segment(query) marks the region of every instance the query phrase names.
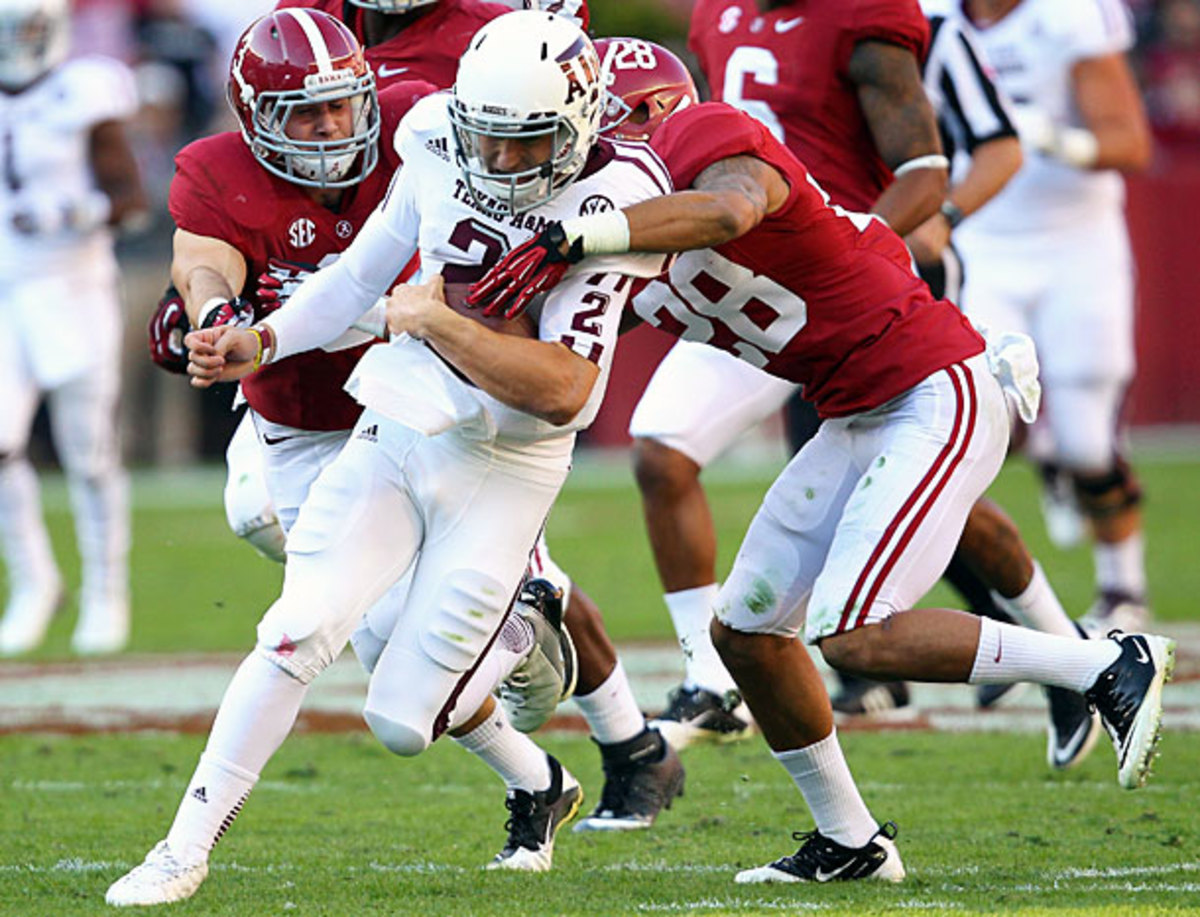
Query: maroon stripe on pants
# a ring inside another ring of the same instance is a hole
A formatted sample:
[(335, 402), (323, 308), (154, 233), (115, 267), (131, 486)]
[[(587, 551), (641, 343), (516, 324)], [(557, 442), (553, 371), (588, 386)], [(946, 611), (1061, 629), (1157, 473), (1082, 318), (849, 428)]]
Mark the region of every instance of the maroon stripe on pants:
[[(887, 561), (863, 603), (856, 624), (861, 626), (885, 581), (900, 558), (966, 455), (973, 436), (977, 414), (977, 402), (973, 380), (969, 372), (964, 371), (966, 375), (967, 399), (969, 403), (966, 428), (960, 448), (952, 459), (945, 473), (909, 525)], [(955, 380), (955, 387), (961, 404), (963, 397), (958, 381), (952, 372), (950, 377)]]
[[(953, 374), (947, 369), (955, 386), (958, 403), (950, 437), (926, 473), (889, 524), (860, 574), (843, 610), (836, 633), (848, 631), (857, 600), (866, 586), (872, 572), (895, 536), (904, 518), (935, 479), (952, 454), (964, 413), (960, 387)], [(863, 608), (869, 607), (864, 601)]]

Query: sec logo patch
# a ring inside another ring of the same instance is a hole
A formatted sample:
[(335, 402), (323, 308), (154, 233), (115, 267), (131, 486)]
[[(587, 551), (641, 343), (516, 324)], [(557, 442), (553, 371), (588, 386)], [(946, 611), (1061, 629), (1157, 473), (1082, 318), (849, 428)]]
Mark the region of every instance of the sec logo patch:
[(316, 228), (314, 222), (307, 218), (299, 218), (292, 223), (288, 230), (288, 236), (291, 245), (296, 248), (303, 248), (312, 244), (316, 237)]

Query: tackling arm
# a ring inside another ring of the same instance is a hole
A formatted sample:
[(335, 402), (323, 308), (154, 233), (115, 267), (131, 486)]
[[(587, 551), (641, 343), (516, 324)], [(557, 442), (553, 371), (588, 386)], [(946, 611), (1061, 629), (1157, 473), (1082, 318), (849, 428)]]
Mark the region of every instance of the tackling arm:
[(199, 235), (177, 228), (173, 238), (172, 282), (183, 297), (188, 316), (194, 328), (202, 325), (201, 308), (215, 300), (232, 301), (244, 286), (247, 269), (246, 261), (240, 251), (222, 239)]
[(483, 391), (505, 404), (556, 425), (568, 424), (584, 407), (600, 372), (597, 366), (560, 343), (497, 333), (472, 319), (456, 313), (445, 302), (442, 277), (438, 276), (422, 285), (399, 284), (388, 299), (388, 327), (394, 333), (405, 333), (425, 341)]
[(473, 306), (484, 306), (487, 316), (503, 312), (506, 318), (516, 318), (536, 295), (555, 287), (570, 266), (588, 256), (632, 252), (670, 253), (714, 247), (744, 235), (785, 204), (791, 189), (784, 176), (768, 163), (751, 156), (741, 155), (719, 160), (700, 172), (689, 189), (645, 200), (619, 211), (610, 211), (550, 224), (533, 238), (509, 252), (472, 289), (466, 301)]
[(900, 235), (905, 235), (936, 212), (944, 199), (948, 177), (948, 164), (943, 156), (936, 120), (922, 83), (917, 60), (909, 49), (869, 39), (856, 45), (850, 60), (849, 75), (857, 87), (859, 103), (881, 157), (896, 174), (895, 180), (878, 198), (872, 209)]
[(118, 120), (99, 122), (92, 130), (90, 138), (90, 160), (96, 183), (108, 200), (109, 208), (107, 222), (118, 227), (134, 229), (144, 225), (148, 218), (149, 205), (139, 174), (137, 163), (127, 138), (123, 124)]

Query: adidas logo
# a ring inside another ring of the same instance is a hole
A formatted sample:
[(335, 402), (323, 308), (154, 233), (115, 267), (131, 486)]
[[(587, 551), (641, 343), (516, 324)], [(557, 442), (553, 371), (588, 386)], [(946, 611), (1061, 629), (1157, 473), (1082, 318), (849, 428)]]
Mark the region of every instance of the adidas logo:
[(426, 148), (434, 154), (446, 162), (450, 162), (450, 156), (448, 148), (448, 140), (444, 137), (436, 137), (427, 141)]
[(207, 804), (206, 787), (201, 786), (192, 791), (192, 797), (202, 803)]
[(372, 442), (378, 442), (378, 428), (377, 424), (373, 424), (360, 430), (356, 438)]

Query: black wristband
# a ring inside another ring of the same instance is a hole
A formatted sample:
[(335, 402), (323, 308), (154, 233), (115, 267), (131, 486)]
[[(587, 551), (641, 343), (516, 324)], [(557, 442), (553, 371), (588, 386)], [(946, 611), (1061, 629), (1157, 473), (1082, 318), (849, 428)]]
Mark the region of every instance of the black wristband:
[(961, 208), (949, 200), (945, 200), (940, 207), (940, 213), (946, 220), (950, 228), (954, 230), (962, 221), (966, 215)]

